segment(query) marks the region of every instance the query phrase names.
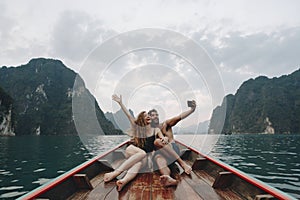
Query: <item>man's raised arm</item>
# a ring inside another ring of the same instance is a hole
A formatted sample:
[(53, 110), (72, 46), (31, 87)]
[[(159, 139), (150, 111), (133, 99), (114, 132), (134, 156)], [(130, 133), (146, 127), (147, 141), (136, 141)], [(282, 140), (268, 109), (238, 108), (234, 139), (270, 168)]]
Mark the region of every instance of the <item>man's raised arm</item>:
[(174, 126), (181, 120), (187, 117), (194, 112), (196, 108), (196, 103), (194, 99), (192, 102), (192, 104), (190, 108), (191, 109), (180, 114), (179, 115), (169, 119), (165, 121), (165, 125), (168, 127), (170, 127)]

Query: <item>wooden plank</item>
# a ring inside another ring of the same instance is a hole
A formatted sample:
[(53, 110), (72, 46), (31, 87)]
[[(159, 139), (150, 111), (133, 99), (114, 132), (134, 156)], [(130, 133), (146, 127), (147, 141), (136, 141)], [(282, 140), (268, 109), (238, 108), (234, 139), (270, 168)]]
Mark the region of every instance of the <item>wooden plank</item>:
[(152, 195), (152, 199), (155, 200), (162, 200), (166, 199), (167, 200), (174, 199), (174, 194), (175, 188), (173, 187), (165, 187), (161, 184), (160, 180), (160, 176), (159, 172), (154, 172), (152, 175), (152, 191), (151, 189)]
[[(72, 178), (72, 177), (64, 181), (59, 184), (59, 186), (51, 188), (51, 189), (39, 195), (38, 198), (59, 199), (66, 199), (73, 195), (75, 192), (76, 194), (76, 187), (74, 182)], [(30, 199), (35, 199), (33, 198), (27, 198)], [(37, 198), (36, 196), (35, 198)]]
[(73, 174), (73, 179), (75, 183), (77, 189), (81, 190), (84, 189), (82, 190), (86, 189), (88, 190), (93, 189), (93, 186), (91, 184), (89, 179), (86, 174), (75, 174), (74, 176)]
[(209, 175), (206, 171), (200, 170), (194, 170), (193, 172), (201, 179), (209, 185), (211, 185), (212, 187), (214, 180), (215, 182), (215, 178)]
[(246, 199), (254, 199), (256, 195), (262, 194), (266, 193), (263, 190), (248, 182), (241, 178), (237, 176), (234, 176), (233, 179), (233, 181), (230, 187), (236, 193), (242, 196)]
[[(230, 189), (214, 189), (215, 192), (224, 199), (228, 200), (237, 199), (235, 200), (244, 199), (242, 197)], [(199, 179), (206, 183), (210, 186), (212, 186), (215, 180), (214, 177), (211, 176), (206, 172), (202, 170), (195, 170), (193, 171), (199, 178)]]
[[(127, 184), (118, 194), (118, 198), (124, 200), (122, 199), (127, 200), (144, 199), (151, 199), (151, 191), (152, 177), (152, 173), (145, 173), (141, 174), (138, 174), (137, 177)], [(110, 195), (109, 194), (108, 199), (117, 199)]]
[(242, 197), (237, 194), (230, 189), (216, 189), (217, 193), (225, 200), (243, 200), (246, 199)]
[(221, 188), (223, 189), (228, 187), (232, 184), (233, 178), (232, 180), (233, 176), (232, 172), (224, 171), (226, 172), (219, 172), (219, 174), (216, 178), (214, 182), (212, 187), (215, 188)]
[(102, 182), (103, 182), (104, 177), (104, 173), (101, 173), (99, 174), (91, 180), (90, 181), (93, 187), (94, 188)]
[(209, 200), (211, 199), (218, 200), (223, 198), (209, 185), (204, 181), (201, 179), (192, 171), (190, 175), (183, 174), (182, 177), (194, 190), (202, 199), (207, 199)]
[(83, 191), (85, 190), (83, 190), (76, 192), (76, 193), (67, 199), (68, 200), (82, 200), (86, 199), (86, 195), (88, 194), (89, 190)]
[[(68, 198), (68, 200), (80, 200), (87, 199), (87, 195), (92, 191), (90, 190), (80, 190), (82, 191), (77, 191), (75, 194)], [(102, 174), (99, 174), (91, 180), (90, 179), (91, 184), (93, 187), (94, 188), (95, 188), (100, 184), (103, 182), (104, 174), (105, 173), (100, 173)]]
[(107, 183), (104, 183), (103, 179), (104, 177), (104, 173), (101, 173), (90, 181), (92, 185), (94, 188), (93, 190), (79, 191), (71, 197), (68, 199), (76, 200), (80, 200), (89, 199), (93, 200), (94, 199), (108, 199), (107, 196), (112, 196), (115, 197), (111, 199), (116, 199), (117, 196), (118, 198), (118, 193), (116, 189), (115, 183), (116, 181), (114, 180)]
[(111, 199), (116, 199), (117, 196), (116, 185), (115, 181), (111, 181), (107, 183), (104, 183), (103, 181), (98, 185), (93, 190), (86, 194), (85, 199), (107, 199), (107, 196), (111, 194), (109, 193), (114, 193), (114, 198)]
[(180, 178), (177, 178), (177, 179), (179, 182), (174, 193), (175, 199), (179, 199), (177, 200), (184, 199), (202, 200), (204, 199), (199, 196), (199, 195), (184, 178), (182, 180), (180, 176)]

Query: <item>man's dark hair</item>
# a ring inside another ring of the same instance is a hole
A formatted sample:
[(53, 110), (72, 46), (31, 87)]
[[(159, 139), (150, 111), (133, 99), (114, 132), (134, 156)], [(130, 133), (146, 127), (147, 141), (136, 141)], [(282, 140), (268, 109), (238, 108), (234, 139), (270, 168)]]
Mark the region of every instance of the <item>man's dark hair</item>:
[(154, 112), (158, 113), (156, 109), (151, 109), (148, 113), (148, 115), (151, 115), (152, 112)]

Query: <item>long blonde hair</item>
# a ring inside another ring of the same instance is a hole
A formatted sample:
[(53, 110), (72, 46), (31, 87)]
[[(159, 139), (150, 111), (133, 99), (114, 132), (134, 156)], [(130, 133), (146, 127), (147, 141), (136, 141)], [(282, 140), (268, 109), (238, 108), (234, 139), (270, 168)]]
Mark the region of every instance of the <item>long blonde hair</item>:
[(145, 120), (145, 115), (146, 111), (142, 111), (138, 116), (136, 120), (135, 119), (134, 136), (134, 142), (137, 147), (143, 148), (145, 144), (146, 138), (147, 137), (146, 128), (147, 124)]

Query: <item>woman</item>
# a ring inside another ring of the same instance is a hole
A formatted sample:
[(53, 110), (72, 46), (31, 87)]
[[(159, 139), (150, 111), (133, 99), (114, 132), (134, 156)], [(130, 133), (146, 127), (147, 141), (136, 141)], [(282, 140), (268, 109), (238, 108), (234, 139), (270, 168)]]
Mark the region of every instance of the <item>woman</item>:
[(122, 96), (118, 97), (117, 95), (113, 95), (112, 99), (118, 103), (128, 118), (130, 122), (131, 126), (131, 130), (129, 134), (133, 139), (130, 145), (126, 148), (125, 153), (126, 160), (116, 169), (112, 172), (104, 174), (104, 182), (108, 182), (110, 181), (122, 173), (123, 171), (128, 170), (125, 176), (121, 179), (116, 182), (118, 192), (121, 191), (124, 186), (135, 177), (143, 165), (146, 164), (146, 154), (154, 150), (154, 142), (157, 137), (162, 138), (163, 136), (159, 128), (152, 128), (150, 124), (151, 120), (150, 116), (144, 111), (141, 112), (136, 119), (131, 115), (122, 102)]

